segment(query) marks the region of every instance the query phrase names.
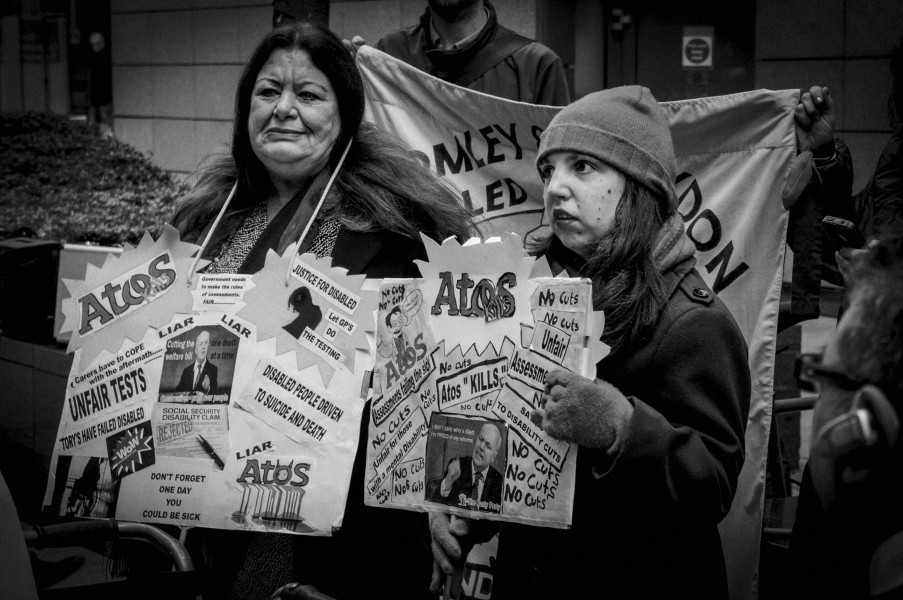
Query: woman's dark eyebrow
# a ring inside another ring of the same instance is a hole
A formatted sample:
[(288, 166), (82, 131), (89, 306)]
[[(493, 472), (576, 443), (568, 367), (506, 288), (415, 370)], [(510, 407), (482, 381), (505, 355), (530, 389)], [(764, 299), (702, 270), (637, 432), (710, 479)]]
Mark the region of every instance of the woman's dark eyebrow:
[(309, 85), (316, 87), (324, 92), (328, 89), (323, 85), (314, 81), (308, 80), (302, 80), (299, 87), (303, 87)]
[(263, 82), (279, 85), (281, 85), (281, 80), (276, 79), (275, 77), (265, 76), (260, 76), (255, 82), (255, 86)]

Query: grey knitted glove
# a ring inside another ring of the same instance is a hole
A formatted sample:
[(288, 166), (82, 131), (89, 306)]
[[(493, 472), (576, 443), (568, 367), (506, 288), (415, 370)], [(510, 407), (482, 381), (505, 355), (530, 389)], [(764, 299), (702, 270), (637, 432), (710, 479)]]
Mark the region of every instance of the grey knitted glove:
[(564, 370), (554, 370), (547, 375), (541, 408), (531, 411), (530, 420), (552, 437), (588, 447), (603, 449), (613, 454), (619, 449), (626, 426), (633, 413), (633, 406), (617, 388), (602, 380), (591, 380)]
[(441, 590), (445, 580), (453, 587), (450, 593), (454, 594), (461, 585), (464, 563), (474, 543), (469, 537), (472, 520), (467, 518), (436, 512), (429, 514), (429, 525), (431, 536), (431, 546), (434, 559), (430, 587), (431, 594), (438, 594)]

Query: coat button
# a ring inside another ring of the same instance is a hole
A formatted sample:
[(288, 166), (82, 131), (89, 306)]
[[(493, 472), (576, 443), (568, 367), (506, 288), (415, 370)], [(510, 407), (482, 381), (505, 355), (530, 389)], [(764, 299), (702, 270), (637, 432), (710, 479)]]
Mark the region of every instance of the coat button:
[(700, 288), (694, 288), (692, 292), (693, 295), (698, 298), (704, 299), (709, 297), (709, 293), (705, 290)]

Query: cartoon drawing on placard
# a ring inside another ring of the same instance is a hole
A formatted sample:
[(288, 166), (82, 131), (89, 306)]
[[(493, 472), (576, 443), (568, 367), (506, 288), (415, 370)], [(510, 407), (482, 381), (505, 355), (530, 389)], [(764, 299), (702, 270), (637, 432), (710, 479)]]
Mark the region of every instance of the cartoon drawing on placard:
[(405, 357), (407, 348), (410, 346), (406, 332), (405, 334), (404, 327), (411, 322), (402, 311), (401, 306), (394, 306), (386, 316), (384, 320), (387, 335), (380, 339), (378, 350), (381, 357), (390, 358)]
[(381, 285), (379, 308), (377, 319), (377, 342), (376, 375), (374, 379), (374, 388), (377, 392), (385, 394), (404, 386), (410, 391), (418, 389), (432, 370), (430, 356), (436, 347), (432, 333), (427, 324), (427, 316), (422, 293), (413, 280), (403, 282), (399, 280)]
[(482, 419), (470, 419), (434, 413), (431, 418), (426, 450), (427, 462), (426, 500), (475, 511), (500, 513), (506, 461), (507, 430), (503, 423)]

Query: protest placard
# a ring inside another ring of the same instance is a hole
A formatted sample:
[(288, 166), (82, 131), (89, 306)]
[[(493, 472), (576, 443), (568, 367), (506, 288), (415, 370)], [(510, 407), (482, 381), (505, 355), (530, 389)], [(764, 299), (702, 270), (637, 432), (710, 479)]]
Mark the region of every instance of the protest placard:
[(376, 291), (361, 289), (363, 281), (308, 255), (298, 256), (293, 246), (282, 257), (271, 253), (263, 270), (254, 276), (189, 274), (190, 256), (196, 247), (180, 242), (174, 230), (167, 228), (157, 241), (147, 236), (138, 247), (125, 249), (121, 256), (89, 271), (83, 281), (66, 281), (72, 296), (64, 306), (75, 352), (44, 502), (57, 514), (222, 528), (327, 535), (342, 522), (364, 402), (360, 395), (372, 352), (367, 338), (376, 304)]
[(589, 280), (536, 276), (534, 260), (525, 255), (519, 236), (506, 235), (481, 243), (474, 241), (461, 245), (452, 239), (440, 244), (425, 239), (429, 261), (419, 261), (422, 279), (383, 281), (377, 315), (378, 346), (376, 372), (379, 385), (372, 400), (367, 449), (365, 502), (372, 505), (413, 510), (442, 510), (475, 518), (512, 521), (561, 528), (570, 525), (577, 447), (550, 438), (529, 420), (530, 409), (537, 408), (547, 372), (561, 367), (587, 376), (608, 350), (599, 340), (603, 319), (593, 311)]

